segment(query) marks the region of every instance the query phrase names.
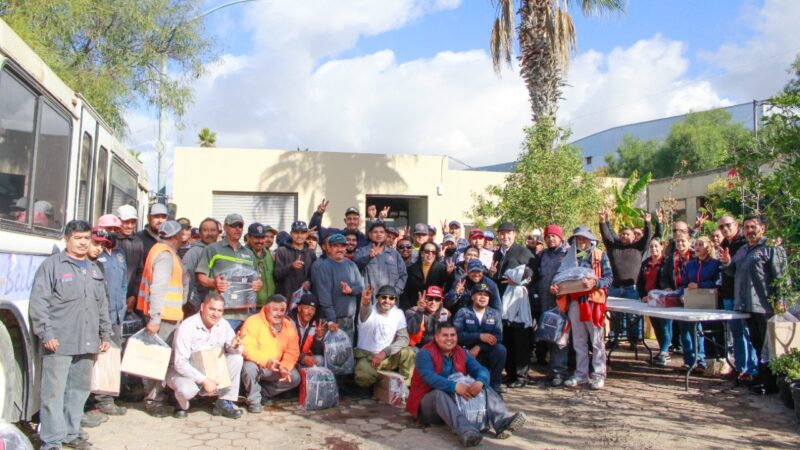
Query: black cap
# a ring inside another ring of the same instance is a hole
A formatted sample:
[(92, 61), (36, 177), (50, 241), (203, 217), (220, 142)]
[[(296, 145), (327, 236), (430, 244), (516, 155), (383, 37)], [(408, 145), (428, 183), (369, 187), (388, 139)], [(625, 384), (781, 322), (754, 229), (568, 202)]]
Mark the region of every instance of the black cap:
[(250, 224), (248, 228), (247, 234), (252, 237), (262, 237), (266, 235), (267, 230), (265, 226), (257, 222), (253, 222), (255, 223)]
[(354, 207), (348, 207), (345, 212), (345, 216), (349, 215), (350, 214), (355, 214), (360, 215), (360, 212), (358, 208)]
[(390, 285), (385, 285), (378, 289), (376, 296), (386, 295), (391, 296), (398, 297), (398, 293), (395, 287)]
[(489, 287), (486, 283), (478, 283), (473, 286), (473, 287), (471, 291), (471, 295), (475, 295), (474, 294), (479, 292), (483, 292), (491, 294), (491, 291)]
[(313, 293), (307, 293), (302, 295), (298, 303), (298, 306), (303, 305), (307, 306), (311, 306), (317, 308), (319, 305), (318, 301), (316, 297)]
[(498, 232), (509, 231), (515, 231), (515, 227), (513, 223), (507, 221), (500, 224), (497, 229)]
[(384, 222), (380, 220), (376, 220), (376, 221), (371, 222), (368, 229), (368, 232), (372, 232), (375, 228), (379, 227), (384, 228), (385, 232), (386, 231), (386, 227)]
[(291, 230), (292, 232), (297, 231), (308, 231), (308, 227), (306, 223), (307, 222), (301, 221), (294, 221), (291, 226)]

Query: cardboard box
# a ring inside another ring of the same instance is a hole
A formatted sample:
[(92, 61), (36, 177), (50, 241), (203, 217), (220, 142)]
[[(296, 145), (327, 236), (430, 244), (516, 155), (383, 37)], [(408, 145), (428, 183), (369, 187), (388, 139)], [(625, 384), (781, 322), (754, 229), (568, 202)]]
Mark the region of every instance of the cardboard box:
[(796, 322), (782, 321), (772, 321), (768, 323), (768, 342), (771, 352), (771, 356), (778, 357), (788, 352), (792, 349), (800, 349), (800, 323)]
[(223, 389), (231, 386), (231, 380), (226, 360), (224, 349), (220, 348), (211, 349), (192, 353), (190, 363), (202, 373), (216, 382), (218, 389)]
[(113, 347), (107, 351), (98, 354), (93, 367), (90, 389), (92, 393), (115, 396), (119, 395), (120, 389), (121, 374), (120, 370), (121, 360), (121, 349)]
[(689, 288), (685, 289), (683, 298), (684, 308), (691, 309), (717, 309), (717, 289), (696, 288), (694, 289)]
[(571, 294), (572, 293), (587, 292), (587, 290), (583, 284), (583, 280), (568, 280), (558, 284), (559, 288), (559, 295)]
[(378, 376), (373, 391), (373, 398), (379, 401), (393, 406), (402, 407), (408, 394), (408, 391), (404, 384), (404, 377), (398, 373), (389, 371), (378, 371)]
[(171, 358), (172, 350), (170, 347), (156, 344), (148, 344), (141, 340), (134, 337), (129, 339), (122, 360), (121, 367), (121, 371), (133, 375), (145, 378), (161, 381), (165, 379)]

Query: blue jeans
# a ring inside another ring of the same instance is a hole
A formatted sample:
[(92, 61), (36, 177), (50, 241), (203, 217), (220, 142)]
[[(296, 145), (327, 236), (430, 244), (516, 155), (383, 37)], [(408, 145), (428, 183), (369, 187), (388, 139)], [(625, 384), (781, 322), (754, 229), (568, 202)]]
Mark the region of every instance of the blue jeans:
[[(755, 376), (758, 372), (758, 360), (755, 348), (750, 341), (749, 330), (746, 325), (745, 320), (737, 319), (728, 322), (733, 341), (734, 359), (735, 370), (740, 373), (744, 373)], [(734, 299), (723, 299), (723, 308), (732, 312), (734, 305)]]
[[(617, 313), (611, 313), (611, 328), (613, 335), (613, 339), (617, 340), (626, 335), (629, 340), (640, 340), (642, 335), (641, 330), (641, 316), (631, 314)], [(636, 300), (640, 300), (635, 284), (623, 287), (612, 287), (608, 289), (608, 296)]]
[(672, 327), (673, 321), (670, 319), (665, 319), (650, 317), (651, 323), (654, 329), (659, 347), (659, 353), (668, 354), (670, 345), (672, 340)]
[(688, 322), (682, 321), (678, 324), (680, 332), (680, 337), (683, 349), (683, 355), (684, 363), (691, 366), (697, 357), (697, 365), (705, 367), (705, 353), (704, 340), (702, 336), (697, 336), (697, 351), (694, 349), (693, 334), (702, 331), (702, 325), (695, 322)]

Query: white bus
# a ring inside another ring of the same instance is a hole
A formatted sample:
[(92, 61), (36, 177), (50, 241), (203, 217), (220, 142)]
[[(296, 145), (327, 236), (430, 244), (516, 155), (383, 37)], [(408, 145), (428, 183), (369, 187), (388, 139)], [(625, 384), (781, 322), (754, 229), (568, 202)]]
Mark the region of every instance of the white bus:
[(67, 86), (55, 74), (14, 32), (4, 21), (0, 20), (0, 403), (3, 418), (8, 422), (27, 421), (38, 411), (38, 366), (39, 346), (31, 331), (28, 315), (29, 297), (35, 272), (45, 258), (63, 247), (63, 230), (66, 223), (74, 218), (94, 223), (101, 216), (124, 204), (134, 205), (141, 214), (148, 205), (148, 184), (142, 164), (129, 153), (86, 100)]

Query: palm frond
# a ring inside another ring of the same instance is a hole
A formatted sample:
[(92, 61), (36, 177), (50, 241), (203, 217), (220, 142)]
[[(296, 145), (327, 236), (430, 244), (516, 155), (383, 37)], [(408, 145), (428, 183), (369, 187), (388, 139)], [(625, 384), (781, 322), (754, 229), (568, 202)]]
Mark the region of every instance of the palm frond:
[(625, 11), (626, 7), (626, 0), (582, 0), (581, 5), (582, 13), (588, 16), (601, 16), (613, 13), (620, 13)]
[(635, 197), (646, 188), (652, 178), (652, 174), (653, 173), (649, 172), (643, 176), (636, 182), (631, 191), (631, 195)]

